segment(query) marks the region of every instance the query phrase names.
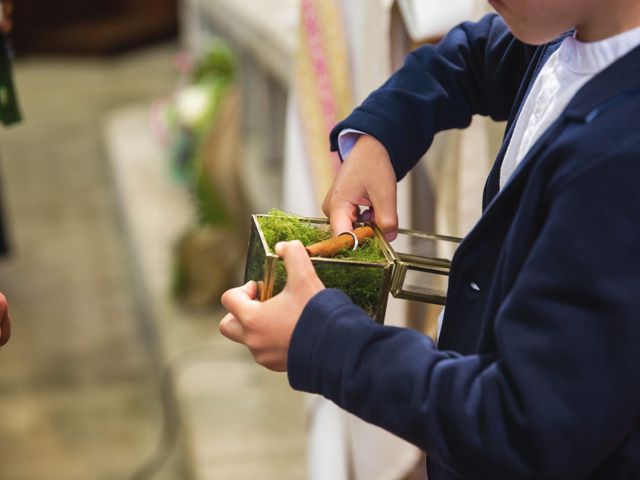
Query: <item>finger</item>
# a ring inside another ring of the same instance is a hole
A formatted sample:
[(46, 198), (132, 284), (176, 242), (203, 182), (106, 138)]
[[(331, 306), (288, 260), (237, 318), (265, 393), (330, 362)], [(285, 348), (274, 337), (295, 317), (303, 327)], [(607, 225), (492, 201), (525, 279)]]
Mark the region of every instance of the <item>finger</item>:
[(251, 299), (255, 299), (257, 295), (257, 283), (252, 280), (247, 282), (247, 283), (240, 287)]
[(305, 282), (317, 275), (308, 254), (303, 245), (300, 241), (296, 240), (289, 242), (281, 242), (276, 245), (275, 249), (276, 253), (284, 259), (285, 266), (287, 273), (287, 285), (293, 284), (294, 285), (299, 282)]
[(398, 223), (397, 204), (396, 187), (394, 184), (391, 188), (383, 189), (385, 191), (378, 191), (371, 196), (373, 207), (373, 214), (375, 217), (375, 223), (385, 235), (386, 240), (392, 240), (397, 237)]
[(369, 207), (361, 213), (358, 217), (358, 221), (363, 222), (372, 222), (374, 221), (373, 210)]
[[(364, 219), (361, 221), (367, 222), (374, 223), (372, 224), (378, 225), (376, 218), (376, 215), (375, 210), (371, 209), (364, 213), (367, 213), (366, 220)], [(387, 241), (392, 241), (396, 239), (398, 234), (397, 230), (389, 232), (383, 233), (383, 235)]]
[(352, 199), (347, 199), (340, 192), (340, 182), (338, 177), (334, 182), (329, 191), (323, 200), (322, 209), (324, 213), (330, 220), (330, 226), (334, 236), (345, 231), (349, 231), (353, 230), (352, 224), (357, 218), (357, 214), (359, 211), (358, 205), (354, 204)]
[(349, 203), (339, 207), (335, 208), (329, 212), (328, 216), (329, 218), (331, 230), (334, 236), (346, 231), (353, 231), (353, 224), (357, 219), (357, 215), (358, 207), (350, 203)]
[(228, 290), (224, 293), (221, 299), (221, 303), (225, 309), (236, 316), (241, 318), (254, 307), (254, 304), (257, 291), (257, 287), (255, 281), (248, 281), (245, 285)]
[(219, 329), (222, 335), (231, 340), (238, 343), (243, 343), (244, 337), (244, 330), (240, 321), (231, 314), (227, 314), (221, 321), (219, 325)]

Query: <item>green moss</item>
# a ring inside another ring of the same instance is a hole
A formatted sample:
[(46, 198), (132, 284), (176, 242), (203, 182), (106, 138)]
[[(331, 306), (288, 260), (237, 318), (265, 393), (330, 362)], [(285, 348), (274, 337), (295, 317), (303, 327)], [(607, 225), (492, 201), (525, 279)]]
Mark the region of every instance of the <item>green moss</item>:
[(273, 253), (276, 244), (282, 241), (300, 240), (306, 246), (330, 238), (330, 233), (328, 229), (320, 229), (293, 216), (276, 209), (272, 209), (266, 217), (259, 217), (259, 221), (261, 229), (265, 237), (266, 242)]
[[(370, 315), (374, 316), (377, 308), (385, 273), (383, 267), (386, 259), (376, 239), (366, 239), (357, 250), (343, 250), (335, 258), (347, 259), (353, 262), (348, 264), (315, 263), (316, 272), (326, 287), (339, 289), (343, 291), (358, 305)], [(272, 252), (278, 242), (298, 239), (306, 246), (332, 237), (328, 225), (315, 225), (278, 210), (272, 210), (267, 217), (259, 217), (259, 224), (268, 245)], [(281, 260), (276, 268), (274, 294), (280, 292), (286, 282), (286, 271)], [(355, 262), (377, 263), (381, 264), (379, 268), (359, 264)]]
[[(277, 209), (272, 209), (267, 216), (259, 218), (260, 226), (268, 245), (272, 252), (278, 242), (284, 241), (299, 240), (306, 246), (331, 238), (328, 225), (314, 225), (294, 216)], [(348, 259), (363, 262), (385, 263), (385, 257), (380, 247), (375, 239), (371, 238), (364, 241), (357, 250), (344, 250), (338, 253), (334, 258)]]

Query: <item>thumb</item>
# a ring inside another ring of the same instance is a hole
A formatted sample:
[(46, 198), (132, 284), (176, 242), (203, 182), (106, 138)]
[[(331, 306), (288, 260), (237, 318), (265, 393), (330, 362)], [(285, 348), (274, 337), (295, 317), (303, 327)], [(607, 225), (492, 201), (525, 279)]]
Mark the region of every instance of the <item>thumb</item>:
[(374, 220), (376, 224), (385, 235), (385, 238), (390, 241), (395, 239), (397, 236), (398, 225), (397, 202), (394, 190), (393, 196), (388, 196), (382, 199), (372, 199)]
[(305, 282), (314, 277), (316, 273), (308, 254), (303, 245), (298, 239), (290, 242), (280, 242), (275, 247), (276, 254), (282, 257), (284, 261), (288, 279), (287, 284), (292, 283)]

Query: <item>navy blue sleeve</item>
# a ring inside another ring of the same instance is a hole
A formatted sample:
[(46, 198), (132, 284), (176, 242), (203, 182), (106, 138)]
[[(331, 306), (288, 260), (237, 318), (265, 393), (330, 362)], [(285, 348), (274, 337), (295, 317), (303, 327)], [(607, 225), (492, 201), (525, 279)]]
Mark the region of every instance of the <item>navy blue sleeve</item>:
[(410, 441), (464, 477), (483, 472), (483, 478), (585, 478), (630, 436), (640, 416), (640, 281), (640, 195), (637, 189), (640, 165), (634, 155), (580, 171), (561, 185), (550, 186), (548, 214), (540, 232), (495, 320), (496, 353), (481, 355), (465, 355), (437, 350), (431, 340), (414, 331), (377, 325), (340, 293), (332, 290), (322, 291), (308, 304), (295, 330), (289, 352), (289, 381), (294, 388), (322, 394), (347, 410)]
[(507, 120), (516, 95), (536, 48), (524, 45), (512, 36), (500, 16), (488, 15), (477, 23), (465, 23), (454, 29), (436, 46), (423, 46), (409, 55), (404, 65), (385, 83), (368, 97), (350, 116), (335, 127), (331, 134), (331, 149), (338, 150), (337, 138), (340, 131), (351, 128), (362, 131), (377, 138), (389, 152), (398, 180), (402, 178), (427, 151), (436, 132), (468, 126), (474, 114), (488, 115), (497, 120)]

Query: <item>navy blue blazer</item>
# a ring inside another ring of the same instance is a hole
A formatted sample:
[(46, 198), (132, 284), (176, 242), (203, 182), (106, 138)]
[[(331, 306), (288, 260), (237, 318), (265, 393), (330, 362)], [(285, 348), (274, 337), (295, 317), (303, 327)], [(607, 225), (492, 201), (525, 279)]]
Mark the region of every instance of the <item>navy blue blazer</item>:
[(397, 177), (401, 178), (427, 150), (436, 131), (467, 126), (475, 113), (509, 121), (504, 145), (485, 185), (483, 217), (458, 248), (451, 266), (444, 324), (437, 350), (432, 340), (412, 330), (376, 325), (341, 292), (329, 289), (318, 293), (306, 307), (293, 334), (288, 360), (289, 380), (293, 388), (322, 394), (347, 410), (410, 441), (428, 452), (430, 479), (486, 478), (491, 479), (639, 479), (640, 467), (640, 47), (620, 59), (585, 85), (523, 160), (505, 188), (498, 194), (499, 168), (521, 106), (534, 78), (561, 40), (539, 47), (526, 46), (512, 36), (500, 17), (490, 15), (476, 24), (466, 23), (453, 30), (438, 46), (421, 48), (409, 56), (405, 65), (346, 119), (331, 135), (334, 150), (338, 131), (352, 127), (377, 137), (388, 149)]

